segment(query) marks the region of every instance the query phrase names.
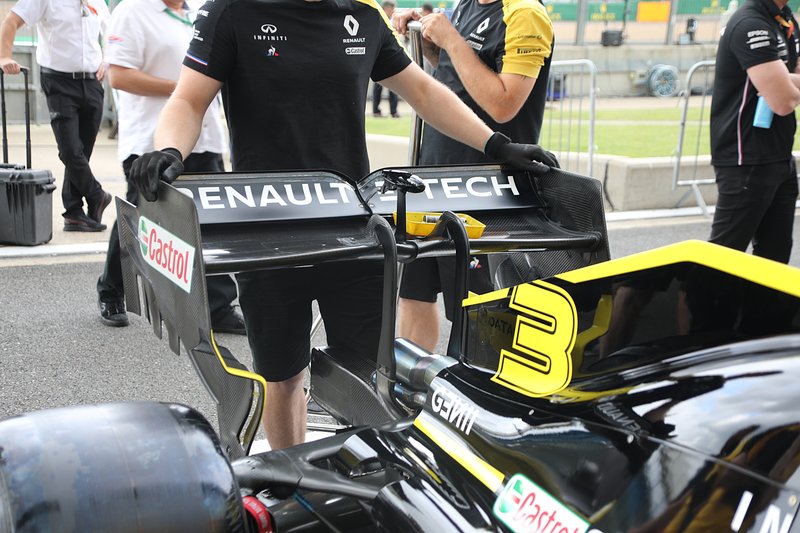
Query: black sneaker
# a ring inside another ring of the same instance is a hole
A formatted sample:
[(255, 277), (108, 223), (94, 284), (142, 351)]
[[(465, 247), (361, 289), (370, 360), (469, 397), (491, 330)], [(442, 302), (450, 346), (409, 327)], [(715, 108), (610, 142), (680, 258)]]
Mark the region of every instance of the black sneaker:
[(102, 223), (102, 215), (104, 211), (112, 201), (112, 195), (104, 191), (101, 191), (101, 195), (97, 203), (89, 202), (88, 209), (89, 217), (98, 223)]
[(212, 324), (211, 326), (214, 333), (228, 333), (242, 335), (246, 335), (245, 322), (240, 312), (235, 307), (226, 315), (218, 320), (212, 320)]
[(69, 232), (100, 232), (106, 230), (107, 226), (94, 220), (82, 213), (75, 215), (64, 216), (64, 231)]
[(115, 327), (123, 327), (129, 324), (128, 318), (123, 301), (104, 301), (98, 300), (98, 306), (100, 313), (101, 320), (105, 325)]

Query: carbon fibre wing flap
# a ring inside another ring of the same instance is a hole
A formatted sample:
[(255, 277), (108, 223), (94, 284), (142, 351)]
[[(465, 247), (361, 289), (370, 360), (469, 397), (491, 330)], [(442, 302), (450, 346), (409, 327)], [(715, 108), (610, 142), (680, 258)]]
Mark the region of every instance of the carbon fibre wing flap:
[[(206, 273), (221, 273), (292, 266), (305, 266), (333, 260), (383, 259), (374, 235), (367, 228), (366, 221), (372, 213), (388, 217), (397, 209), (397, 192), (383, 189), (384, 168), (365, 177), (356, 184), (334, 172), (317, 170), (184, 175), (172, 184), (195, 200), (201, 227)], [(494, 164), (478, 164), (466, 166), (396, 167), (391, 170), (407, 170), (420, 177), (427, 186), (425, 192), (406, 196), (409, 211), (462, 212), (473, 216), (486, 225), (483, 235), (470, 241), (472, 252), (494, 254), (498, 272), (515, 271), (505, 284), (554, 275), (564, 271), (607, 260), (609, 255), (601, 184), (595, 179), (555, 169), (542, 176)], [(453, 255), (453, 245), (439, 238), (397, 247), (401, 262), (422, 256)], [(511, 251), (526, 252), (522, 254), (502, 254)]]

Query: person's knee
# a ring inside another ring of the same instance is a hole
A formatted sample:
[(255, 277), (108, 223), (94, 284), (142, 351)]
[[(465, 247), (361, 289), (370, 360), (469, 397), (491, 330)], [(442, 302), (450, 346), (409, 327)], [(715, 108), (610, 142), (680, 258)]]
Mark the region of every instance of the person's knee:
[(411, 316), (424, 315), (428, 316), (432, 313), (436, 313), (436, 317), (438, 315), (436, 307), (436, 302), (430, 302), (400, 297), (398, 304), (398, 311), (401, 313), (407, 313)]
[(295, 392), (299, 389), (302, 390), (304, 383), (304, 372), (302, 371), (285, 380), (279, 381), (272, 381), (268, 382), (268, 390), (271, 389), (276, 393), (288, 394)]
[(58, 157), (65, 166), (73, 166), (88, 165), (88, 161), (84, 153), (77, 149), (69, 149), (60, 151), (59, 152)]

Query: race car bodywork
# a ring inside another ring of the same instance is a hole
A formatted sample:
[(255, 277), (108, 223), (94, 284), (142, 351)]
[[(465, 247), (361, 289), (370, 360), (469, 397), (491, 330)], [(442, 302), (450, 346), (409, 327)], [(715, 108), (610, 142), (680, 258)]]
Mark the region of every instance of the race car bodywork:
[[(353, 426), (329, 438), (277, 451), (233, 457), (198, 413), (180, 406), (151, 404), (81, 407), (27, 414), (0, 422), (0, 531), (49, 531), (55, 522), (68, 531), (431, 531), (502, 531), (547, 533), (674, 532), (795, 532), (800, 480), (800, 418), (796, 383), (800, 372), (800, 270), (707, 243), (687, 242), (636, 255), (598, 263), (466, 299), (463, 303), (463, 327), (456, 330), (456, 356), (431, 354), (402, 339), (392, 340), (394, 372), (391, 401), (407, 413), (375, 424)], [(371, 257), (383, 246), (364, 231), (362, 241), (346, 236), (335, 241), (358, 251), (324, 251), (339, 257)], [(198, 323), (172, 316), (165, 306), (167, 327), (185, 342)], [(94, 511), (115, 506), (125, 507), (124, 517)], [(193, 247), (185, 234), (171, 226), (174, 235)], [(353, 216), (361, 220), (380, 226), (370, 214)], [(179, 512), (168, 511), (172, 492)], [(75, 431), (67, 427), (67, 420), (79, 420)], [(159, 305), (165, 293), (154, 289)]]
[[(157, 203), (144, 202), (138, 207), (118, 201), (118, 221), (127, 309), (148, 316), (158, 337), (166, 328), (172, 350), (178, 354), (182, 343), (218, 406), (220, 433), (226, 451), (233, 459), (246, 454), (257, 428), (265, 384), (261, 377), (250, 373), (229, 351), (215, 343), (207, 311), (206, 274), (305, 266), (334, 261), (382, 261), (384, 265), (383, 320), (379, 353), (371, 359), (335, 351), (335, 347), (320, 347), (313, 352), (311, 392), (319, 404), (345, 424), (381, 423), (410, 413), (395, 400), (394, 322), (398, 263), (421, 258), (455, 254), (459, 264), (467, 265), (467, 254), (489, 253), (494, 262), (494, 284), (499, 288), (609, 259), (601, 189), (596, 180), (557, 170), (539, 176), (494, 165), (413, 167), (414, 175), (426, 186), (421, 193), (406, 195), (404, 188), (406, 169), (388, 169), (374, 172), (358, 183), (329, 171), (184, 175), (171, 186), (163, 185)], [(457, 216), (447, 211), (428, 238), (411, 238), (387, 222), (400, 203), (412, 211), (441, 212), (445, 207), (477, 217), (487, 228), (479, 238), (469, 239)], [(455, 335), (447, 352), (457, 357), (459, 336)], [(457, 286), (466, 285), (466, 270), (457, 271)], [(461, 314), (456, 314), (453, 331), (461, 331)]]

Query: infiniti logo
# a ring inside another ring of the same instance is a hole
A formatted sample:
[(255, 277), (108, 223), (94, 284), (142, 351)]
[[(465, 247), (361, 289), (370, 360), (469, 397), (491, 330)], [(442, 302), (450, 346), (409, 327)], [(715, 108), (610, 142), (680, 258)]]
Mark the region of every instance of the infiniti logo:
[(277, 28), (275, 25), (271, 24), (265, 24), (261, 26), (261, 31), (264, 33), (269, 33), (267, 34), (275, 33), (277, 32)]
[(351, 15), (347, 15), (344, 20), (344, 27), (351, 36), (355, 36), (358, 32), (359, 24), (355, 18)]

